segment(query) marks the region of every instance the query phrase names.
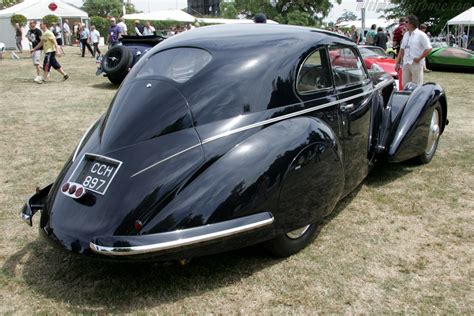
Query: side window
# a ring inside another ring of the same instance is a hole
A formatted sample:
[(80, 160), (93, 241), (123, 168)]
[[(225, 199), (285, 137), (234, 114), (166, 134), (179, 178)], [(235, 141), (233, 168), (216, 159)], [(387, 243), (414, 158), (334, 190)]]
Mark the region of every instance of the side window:
[(297, 79), (297, 83), (296, 87), (298, 92), (302, 93), (306, 93), (311, 92), (330, 87), (332, 86), (331, 78), (326, 56), (324, 49), (319, 49), (311, 54), (304, 62), (300, 69)]
[(331, 63), (331, 67), (334, 75), (335, 81), (336, 86), (343, 86), (359, 83), (368, 78), (363, 67), (362, 60), (358, 57), (353, 49), (349, 48), (334, 47), (329, 49), (329, 55)]

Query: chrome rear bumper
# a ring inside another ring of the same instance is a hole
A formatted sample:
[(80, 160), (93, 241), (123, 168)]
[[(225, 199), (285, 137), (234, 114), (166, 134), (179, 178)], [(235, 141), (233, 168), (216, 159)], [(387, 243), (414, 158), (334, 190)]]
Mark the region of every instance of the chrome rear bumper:
[(96, 237), (90, 242), (89, 246), (92, 251), (98, 254), (110, 256), (130, 256), (156, 252), (195, 245), (216, 240), (259, 229), (272, 224), (274, 220), (273, 216), (269, 211), (230, 220), (198, 227), (162, 233), (137, 236), (112, 236)]

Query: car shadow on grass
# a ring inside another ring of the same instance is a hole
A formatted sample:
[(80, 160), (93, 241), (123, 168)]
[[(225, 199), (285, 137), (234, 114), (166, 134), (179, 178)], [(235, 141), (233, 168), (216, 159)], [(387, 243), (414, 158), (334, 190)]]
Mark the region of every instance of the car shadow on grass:
[(108, 81), (107, 82), (103, 82), (91, 85), (91, 87), (98, 89), (109, 90), (117, 90), (119, 86), (113, 84)]
[(271, 257), (259, 247), (255, 246), (229, 252), (193, 259), (189, 264), (182, 266), (176, 262), (162, 263), (131, 263), (103, 261), (95, 260), (65, 253), (48, 245), (45, 240), (39, 239), (29, 243), (22, 249), (7, 259), (1, 271), (10, 278), (21, 277), (33, 293), (37, 293), (46, 298), (72, 306), (75, 312), (87, 311), (130, 312), (154, 308), (166, 303), (172, 303), (179, 300), (204, 293), (239, 282), (257, 272), (284, 260)]
[(393, 163), (383, 162), (376, 164), (370, 172), (366, 179), (364, 180), (363, 184), (372, 187), (381, 187), (414, 171), (421, 167), (419, 162), (415, 159), (399, 163)]

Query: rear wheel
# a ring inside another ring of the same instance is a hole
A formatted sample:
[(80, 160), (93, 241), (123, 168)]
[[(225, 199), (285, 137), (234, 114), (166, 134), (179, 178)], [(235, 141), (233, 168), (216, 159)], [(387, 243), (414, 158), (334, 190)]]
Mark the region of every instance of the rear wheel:
[(431, 119), (428, 138), (427, 144), (424, 153), (419, 156), (418, 158), (421, 163), (426, 164), (430, 162), (434, 156), (438, 145), (441, 129), (442, 115), (442, 111), (441, 106), (438, 102), (435, 106)]
[(129, 50), (125, 46), (119, 45), (113, 47), (107, 51), (102, 60), (101, 63), (102, 68), (107, 75), (111, 77), (123, 80), (127, 74), (132, 63), (133, 58)]
[(303, 249), (315, 239), (318, 227), (318, 224), (310, 224), (295, 230), (279, 236), (265, 243), (264, 246), (269, 252), (276, 256), (281, 257), (286, 257), (294, 254)]

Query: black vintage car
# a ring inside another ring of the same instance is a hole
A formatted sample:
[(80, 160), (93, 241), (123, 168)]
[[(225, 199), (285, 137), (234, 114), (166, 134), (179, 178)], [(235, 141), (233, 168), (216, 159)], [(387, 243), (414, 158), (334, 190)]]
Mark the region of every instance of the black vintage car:
[[(129, 73), (105, 114), (86, 132), (54, 183), (40, 190), (28, 200), (21, 212), (22, 218), (31, 225), (34, 213), (41, 209), (40, 232), (52, 243), (71, 252), (94, 257), (127, 260), (162, 260), (186, 258), (262, 243), (276, 255), (287, 256), (297, 252), (313, 240), (318, 223), (334, 209), (336, 203), (362, 182), (376, 161), (399, 162), (414, 158), (426, 164), (432, 159), (447, 121), (447, 101), (442, 88), (433, 82), (422, 85), (407, 84), (404, 91), (395, 92), (393, 77), (383, 73), (369, 74), (355, 44), (343, 36), (316, 29), (276, 25), (207, 26), (169, 39), (149, 51)], [(347, 58), (332, 66), (329, 57), (334, 50)]]

